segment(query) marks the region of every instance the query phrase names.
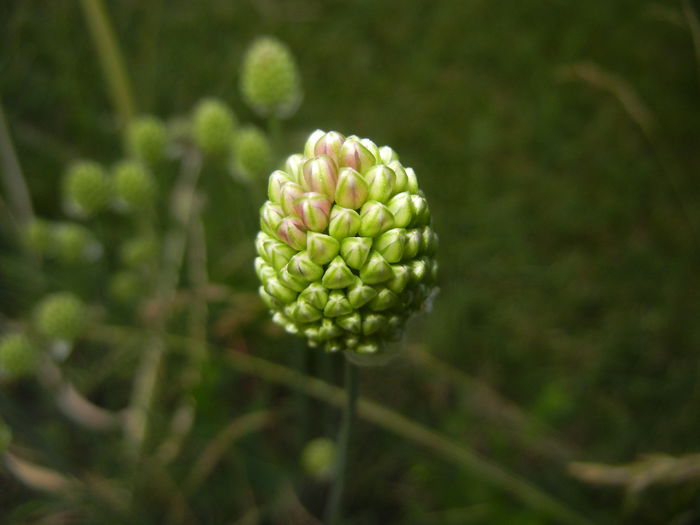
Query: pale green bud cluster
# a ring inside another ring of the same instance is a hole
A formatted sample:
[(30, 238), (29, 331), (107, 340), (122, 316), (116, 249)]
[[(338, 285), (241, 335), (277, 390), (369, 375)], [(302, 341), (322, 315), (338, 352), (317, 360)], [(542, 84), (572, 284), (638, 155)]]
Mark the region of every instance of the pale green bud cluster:
[(109, 177), (100, 164), (90, 161), (79, 161), (69, 166), (64, 179), (64, 192), (68, 211), (86, 217), (91, 216), (107, 208), (110, 202), (111, 194), (111, 186)]
[(314, 478), (319, 479), (327, 478), (331, 475), (336, 459), (337, 449), (334, 441), (330, 439), (321, 437), (312, 440), (307, 443), (302, 452), (301, 462), (305, 472)]
[(109, 295), (118, 302), (125, 303), (130, 303), (139, 297), (142, 293), (144, 288), (144, 284), (137, 273), (130, 271), (120, 271), (113, 275), (108, 286)]
[(260, 130), (253, 126), (246, 126), (237, 131), (234, 141), (235, 170), (247, 179), (252, 180), (262, 177), (268, 174), (272, 161), (272, 149), (269, 141), (266, 135)]
[(123, 244), (120, 250), (120, 258), (123, 264), (128, 267), (133, 268), (141, 267), (155, 260), (158, 256), (159, 244), (157, 240), (154, 236), (146, 235), (129, 239)]
[(0, 340), (0, 377), (6, 377), (10, 379), (16, 379), (32, 373), (36, 368), (39, 358), (39, 353), (37, 349), (25, 335), (17, 333), (3, 336)]
[(151, 116), (142, 116), (135, 120), (129, 127), (127, 134), (127, 146), (131, 154), (136, 158), (150, 165), (155, 165), (163, 159), (167, 141), (167, 131), (163, 122), (156, 118)]
[(192, 125), (192, 134), (196, 145), (207, 155), (220, 157), (229, 153), (234, 137), (237, 121), (233, 112), (224, 102), (211, 98), (202, 100), (195, 108)]
[(86, 307), (80, 299), (71, 293), (67, 292), (58, 292), (43, 298), (36, 311), (36, 327), (38, 332), (47, 339), (68, 341), (72, 341), (80, 336), (84, 328), (87, 316)]
[(434, 292), (437, 267), (435, 256), (438, 239), (432, 228), (429, 208), (413, 170), (402, 165), (392, 148), (380, 148), (367, 139), (316, 130), (309, 138), (303, 153), (289, 156), (283, 170), (274, 171), (269, 177), (268, 200), (261, 208), (261, 230), (256, 241), (257, 254), (255, 271), (262, 282), (260, 295), (273, 314), (273, 320), (291, 333), (306, 337), (311, 346), (321, 346), (327, 351), (351, 350), (361, 354), (373, 354), (381, 351), (388, 341), (399, 339), (407, 319), (426, 305)]
[(122, 161), (116, 165), (113, 172), (115, 193), (119, 206), (131, 211), (137, 211), (149, 208), (153, 205), (155, 198), (157, 187), (155, 179), (149, 169), (142, 163), (138, 161)]
[(59, 261), (68, 264), (73, 264), (93, 259), (101, 253), (101, 247), (91, 232), (85, 227), (79, 224), (68, 222), (63, 222), (54, 224), (51, 230), (51, 237), (49, 249), (49, 253), (56, 256)]
[(262, 37), (255, 40), (246, 53), (243, 62), (241, 77), (241, 91), (246, 102), (257, 112), (263, 116), (287, 117), (295, 111), (302, 98), (301, 84), (298, 69), (293, 56), (287, 46), (275, 38), (269, 37)]
[(0, 455), (5, 453), (9, 447), (12, 441), (12, 432), (10, 428), (4, 421), (0, 420)]

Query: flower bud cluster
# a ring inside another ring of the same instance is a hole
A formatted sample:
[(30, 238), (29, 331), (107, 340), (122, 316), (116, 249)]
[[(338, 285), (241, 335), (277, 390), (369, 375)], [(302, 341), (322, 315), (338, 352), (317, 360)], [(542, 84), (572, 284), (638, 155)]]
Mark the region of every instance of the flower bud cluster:
[(283, 169), (274, 172), (269, 176), (268, 200), (261, 208), (261, 231), (256, 240), (257, 254), (254, 267), (261, 281), (260, 295), (273, 314), (273, 320), (290, 332), (305, 337), (311, 346), (322, 346), (327, 352), (350, 350), (364, 355), (382, 351), (388, 341), (399, 339), (408, 317), (423, 308), (434, 290), (437, 268), (435, 257), (437, 237), (432, 228), (429, 208), (413, 170), (402, 165), (391, 147), (380, 148), (367, 139), (316, 130), (308, 139), (303, 154), (290, 155)]
[(5, 377), (9, 379), (15, 379), (32, 373), (36, 367), (39, 357), (39, 353), (37, 349), (29, 340), (25, 335), (17, 333), (3, 336), (0, 340), (0, 377)]
[(266, 135), (260, 130), (253, 126), (245, 126), (238, 130), (235, 136), (233, 146), (236, 172), (249, 181), (259, 179), (268, 174), (272, 161), (272, 149), (269, 141)]
[(140, 160), (149, 165), (156, 165), (164, 158), (167, 139), (167, 131), (163, 122), (156, 118), (151, 116), (142, 116), (135, 120), (129, 127), (127, 131), (127, 147), (130, 152), (136, 159)]
[(87, 313), (84, 303), (76, 296), (68, 292), (58, 292), (44, 298), (39, 305), (36, 312), (36, 320), (37, 330), (40, 334), (48, 339), (66, 341), (72, 341), (81, 335), (87, 319)]

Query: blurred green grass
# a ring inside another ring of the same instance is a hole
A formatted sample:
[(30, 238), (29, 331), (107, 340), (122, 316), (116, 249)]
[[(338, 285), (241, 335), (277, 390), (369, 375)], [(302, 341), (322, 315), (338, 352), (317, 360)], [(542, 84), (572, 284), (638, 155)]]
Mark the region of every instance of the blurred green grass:
[[(697, 231), (700, 227), (698, 171), (698, 77), (689, 34), (676, 3), (644, 1), (591, 2), (537, 1), (501, 4), (480, 0), (423, 2), (211, 1), (198, 3), (124, 0), (108, 4), (125, 55), (139, 110), (163, 116), (186, 111), (203, 95), (217, 95), (230, 102), (244, 120), (257, 121), (239, 100), (238, 70), (244, 49), (255, 36), (269, 32), (287, 42), (299, 60), (306, 97), (297, 115), (286, 126), (285, 154), (298, 149), (308, 131), (318, 127), (366, 136), (393, 146), (405, 162), (415, 168), (430, 202), (440, 238), (441, 291), (433, 313), (414, 324), (410, 337), (427, 345), (431, 352), (489, 384), (556, 431), (576, 452), (575, 459), (621, 462), (649, 452), (685, 453), (697, 450), (699, 396), (700, 292), (698, 245), (667, 181), (672, 178)], [(77, 2), (11, 1), (1, 7), (0, 93), (38, 209), (49, 217), (59, 213), (54, 196), (66, 160), (81, 156), (117, 161), (115, 120), (98, 63)], [(404, 364), (370, 372), (364, 385), (370, 396), (389, 401), (415, 417), (463, 439), (526, 473), (530, 462), (509, 448), (509, 437), (467, 416), (469, 401), (457, 390), (442, 394), (439, 378), (427, 393), (415, 370)], [(396, 478), (415, 473), (405, 515), (391, 522), (429, 523), (418, 511), (425, 507), (449, 508), (496, 498), (492, 493), (481, 495), (470, 477), (452, 485), (446, 465), (436, 466), (420, 454), (403, 463), (397, 460), (375, 466), (378, 478), (390, 471)], [(561, 68), (584, 61), (623, 79), (654, 117), (649, 141), (613, 93), (581, 81), (563, 79)], [(209, 202), (209, 235), (224, 242), (233, 228), (242, 235), (254, 227), (254, 209), (229, 186)], [(598, 496), (601, 508), (616, 506), (598, 494), (583, 496), (575, 481), (559, 487), (556, 476), (538, 470), (531, 475), (575, 500)], [(433, 517), (433, 522), (486, 523), (476, 509), (474, 518)], [(507, 523), (540, 523), (506, 508)], [(245, 216), (232, 219), (225, 199), (235, 199)], [(359, 501), (374, 489), (370, 479), (366, 488), (353, 484)], [(216, 191), (229, 183), (223, 176), (205, 182)], [(366, 467), (380, 455), (374, 450), (357, 460)], [(381, 437), (373, 445), (386, 452), (393, 437)], [(496, 520), (499, 503), (488, 503), (487, 519)], [(252, 271), (239, 281), (249, 286)]]

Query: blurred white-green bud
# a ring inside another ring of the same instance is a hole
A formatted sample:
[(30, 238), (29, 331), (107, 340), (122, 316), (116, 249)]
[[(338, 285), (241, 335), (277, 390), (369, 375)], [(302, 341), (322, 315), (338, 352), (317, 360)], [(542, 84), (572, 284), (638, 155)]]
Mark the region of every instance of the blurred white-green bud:
[(327, 438), (316, 438), (307, 443), (302, 452), (302, 467), (307, 474), (316, 479), (327, 479), (332, 475), (333, 469), (336, 461), (337, 449), (335, 442)]
[(68, 167), (63, 181), (64, 198), (68, 212), (87, 217), (104, 210), (109, 205), (111, 194), (111, 182), (108, 175), (100, 164), (90, 161), (78, 161)]
[(90, 261), (98, 258), (102, 252), (102, 248), (89, 229), (79, 224), (66, 222), (55, 224), (51, 229), (51, 235), (50, 248), (52, 253), (56, 256), (58, 260), (66, 264), (73, 264), (85, 261)]
[(82, 301), (72, 293), (66, 292), (57, 292), (46, 297), (41, 301), (36, 310), (36, 328), (41, 335), (51, 340), (72, 341), (80, 336), (85, 326), (87, 319), (86, 307)]
[(25, 228), (23, 237), (23, 241), (26, 247), (32, 252), (40, 255), (44, 255), (50, 250), (52, 239), (51, 227), (46, 221), (35, 217)]
[(241, 77), (241, 90), (246, 103), (262, 116), (272, 116), (282, 118), (290, 116), (297, 109), (302, 97), (301, 84), (298, 69), (291, 51), (285, 44), (272, 37), (260, 37), (252, 43), (244, 56)]
[(193, 118), (192, 131), (195, 143), (206, 155), (221, 157), (229, 153), (233, 144), (237, 121), (233, 111), (222, 101), (217, 99), (209, 98), (199, 102), (195, 109)]
[(272, 162), (272, 151), (271, 146), (267, 137), (261, 130), (253, 126), (247, 126), (238, 130), (235, 135), (234, 142), (234, 158), (235, 170), (248, 180), (258, 179), (268, 175)]
[(388, 342), (400, 338), (406, 320), (429, 304), (435, 290), (437, 236), (431, 226), (430, 210), (412, 169), (402, 166), (394, 150), (386, 146), (379, 148), (371, 140), (354, 137), (345, 138), (340, 133), (317, 130), (306, 141), (303, 154), (292, 155), (285, 164), (285, 170), (274, 170), (269, 179), (268, 200), (261, 208), (261, 231), (256, 241), (258, 256), (255, 263), (256, 273), (262, 282), (261, 297), (273, 314), (273, 320), (290, 333), (305, 336), (311, 346), (321, 346), (328, 352), (346, 350), (352, 355), (382, 353)]
[(150, 165), (155, 165), (161, 161), (164, 157), (168, 133), (166, 127), (162, 121), (152, 116), (141, 116), (133, 121), (127, 131), (127, 147), (131, 155), (140, 160)]
[(118, 204), (122, 207), (135, 213), (138, 213), (145, 209), (149, 209), (154, 203), (157, 186), (154, 177), (148, 168), (142, 163), (138, 161), (122, 161), (114, 167), (114, 187)]
[(0, 377), (5, 377), (9, 379), (16, 379), (33, 373), (38, 363), (40, 355), (38, 349), (25, 335), (16, 333), (3, 336), (0, 340)]

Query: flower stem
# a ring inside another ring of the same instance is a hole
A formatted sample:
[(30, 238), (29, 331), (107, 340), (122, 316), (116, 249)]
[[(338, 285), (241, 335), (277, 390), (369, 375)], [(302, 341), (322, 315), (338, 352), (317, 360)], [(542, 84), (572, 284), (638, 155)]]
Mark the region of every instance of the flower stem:
[(357, 367), (348, 360), (345, 360), (345, 375), (346, 403), (344, 409), (342, 422), (337, 441), (338, 453), (335, 468), (335, 479), (326, 509), (325, 521), (326, 525), (337, 525), (339, 521), (346, 475), (348, 451), (358, 394), (358, 374)]

